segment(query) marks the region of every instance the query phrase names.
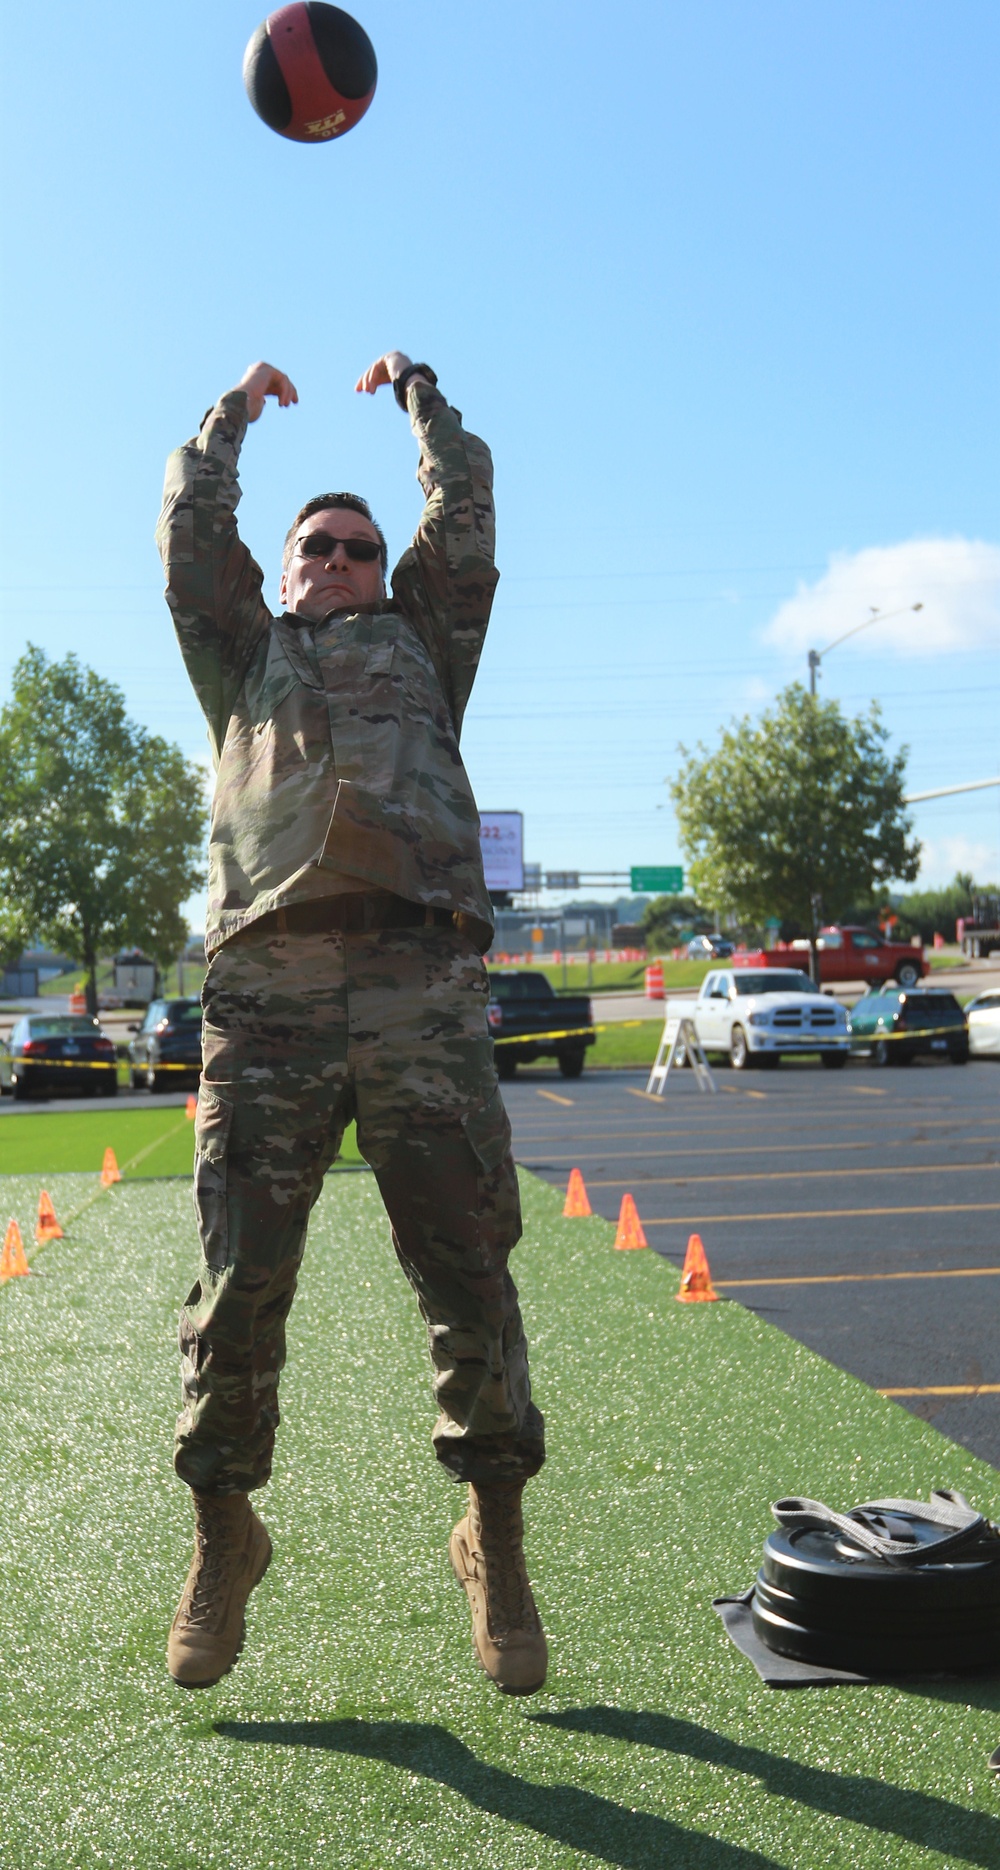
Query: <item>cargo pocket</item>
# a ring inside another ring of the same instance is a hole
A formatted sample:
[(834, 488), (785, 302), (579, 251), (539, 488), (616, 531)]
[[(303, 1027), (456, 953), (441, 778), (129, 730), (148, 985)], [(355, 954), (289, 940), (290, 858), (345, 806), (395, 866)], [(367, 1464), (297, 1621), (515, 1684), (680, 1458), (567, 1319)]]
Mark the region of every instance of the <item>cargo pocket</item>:
[(229, 1263), (229, 1240), (227, 1202), (227, 1154), (234, 1104), (203, 1081), (199, 1089), (195, 1130), (194, 1199), (203, 1254), (206, 1264), (214, 1270), (224, 1270)]
[(510, 1123), (498, 1087), (487, 1102), (463, 1114), (462, 1121), (466, 1136), (481, 1167), (489, 1174), (499, 1167), (510, 1151), (512, 1138)]

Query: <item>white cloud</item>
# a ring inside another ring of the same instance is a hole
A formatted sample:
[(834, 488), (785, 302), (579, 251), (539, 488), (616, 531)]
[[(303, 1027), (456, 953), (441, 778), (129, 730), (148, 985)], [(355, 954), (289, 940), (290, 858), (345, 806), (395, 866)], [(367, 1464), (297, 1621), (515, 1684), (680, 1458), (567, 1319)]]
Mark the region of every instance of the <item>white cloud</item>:
[(950, 882), (958, 872), (969, 873), (981, 883), (996, 879), (999, 873), (997, 839), (976, 839), (961, 835), (925, 838), (922, 842), (920, 873), (916, 883), (904, 886), (909, 890), (942, 886)]
[[(908, 657), (981, 649), (1000, 649), (1000, 545), (960, 538), (925, 538), (833, 557), (826, 573), (813, 585), (800, 584), (794, 596), (783, 603), (764, 631), (765, 640), (790, 651), (823, 649), (867, 619), (875, 607), (888, 618), (860, 634), (851, 645), (869, 654), (893, 653)], [(912, 607), (919, 602), (923, 608), (915, 614)]]

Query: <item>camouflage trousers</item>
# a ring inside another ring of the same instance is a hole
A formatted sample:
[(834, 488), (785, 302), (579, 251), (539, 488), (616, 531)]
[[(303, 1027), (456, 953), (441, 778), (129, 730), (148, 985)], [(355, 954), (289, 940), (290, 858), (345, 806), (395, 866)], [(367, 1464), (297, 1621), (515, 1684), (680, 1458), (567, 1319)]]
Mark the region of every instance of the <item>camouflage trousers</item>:
[(438, 1458), (457, 1479), (483, 1482), (531, 1476), (544, 1461), (543, 1419), (531, 1400), (525, 1336), (507, 1258), (521, 1231), (516, 1173), (486, 1025), (487, 979), (482, 961), (467, 937), (447, 928), (425, 927), (364, 934), (280, 934), (251, 928), (224, 945), (211, 962), (204, 990), (204, 1067), (196, 1123), (195, 1199), (202, 1249), (200, 1274), (180, 1314), (183, 1410), (179, 1417), (174, 1466), (188, 1485), (207, 1492), (249, 1491), (267, 1482), (271, 1469), (286, 1326), (304, 1248), (308, 1217), (349, 1120), (356, 1117), (359, 1146), (374, 1172), (391, 1223), (393, 1246), (426, 1320), (438, 1417), (432, 1436)]

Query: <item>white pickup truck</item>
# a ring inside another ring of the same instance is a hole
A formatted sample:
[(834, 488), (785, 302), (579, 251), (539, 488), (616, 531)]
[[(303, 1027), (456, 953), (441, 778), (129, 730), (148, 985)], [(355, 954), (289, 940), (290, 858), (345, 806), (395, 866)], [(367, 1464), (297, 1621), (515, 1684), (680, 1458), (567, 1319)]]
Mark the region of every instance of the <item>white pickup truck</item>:
[(832, 1069), (844, 1067), (850, 1052), (850, 1024), (846, 1010), (829, 995), (820, 992), (805, 973), (794, 969), (720, 969), (707, 974), (694, 1001), (671, 998), (666, 1005), (667, 1019), (689, 1017), (706, 1054), (725, 1054), (735, 1069), (777, 1066), (783, 1053), (819, 1053), (825, 1067)]

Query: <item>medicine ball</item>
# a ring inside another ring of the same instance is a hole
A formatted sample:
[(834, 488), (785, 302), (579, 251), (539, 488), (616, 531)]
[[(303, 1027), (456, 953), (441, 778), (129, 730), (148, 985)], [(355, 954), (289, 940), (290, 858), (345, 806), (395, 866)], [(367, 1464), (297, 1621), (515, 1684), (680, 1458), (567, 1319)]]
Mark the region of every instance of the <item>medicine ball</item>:
[(374, 95), (377, 78), (376, 56), (369, 38), (357, 21), (338, 7), (315, 0), (298, 0), (273, 12), (252, 36), (244, 55), (243, 78), (253, 109), (273, 131), (304, 144), (330, 140), (350, 130), (363, 117)]

